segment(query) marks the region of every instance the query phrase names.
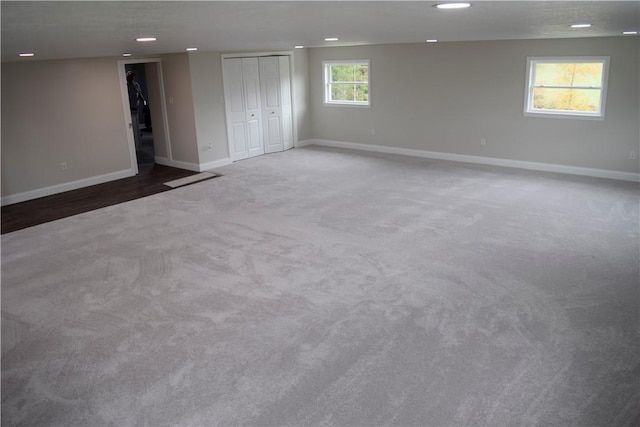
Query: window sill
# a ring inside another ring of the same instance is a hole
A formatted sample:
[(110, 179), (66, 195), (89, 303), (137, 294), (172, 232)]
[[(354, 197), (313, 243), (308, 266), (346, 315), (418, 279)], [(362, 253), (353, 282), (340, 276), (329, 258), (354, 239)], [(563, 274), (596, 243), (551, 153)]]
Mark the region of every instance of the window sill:
[(535, 112), (525, 111), (524, 114), (525, 117), (551, 118), (562, 119), (573, 119), (599, 121), (604, 121), (604, 115), (597, 116), (593, 115), (586, 115), (566, 113), (542, 112)]
[(362, 108), (371, 108), (371, 104), (361, 104), (349, 103), (329, 102), (324, 102), (323, 105), (329, 107), (341, 107)]

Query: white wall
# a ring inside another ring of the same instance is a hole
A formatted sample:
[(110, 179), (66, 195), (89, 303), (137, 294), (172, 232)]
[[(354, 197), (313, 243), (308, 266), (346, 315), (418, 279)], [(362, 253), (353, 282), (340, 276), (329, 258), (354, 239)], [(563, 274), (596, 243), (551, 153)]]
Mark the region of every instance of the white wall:
[[(2, 121), (1, 125), (2, 143), (2, 196), (12, 195), (103, 175), (131, 171), (125, 116), (116, 61), (112, 59), (78, 60), (2, 63)], [(61, 162), (67, 162), (69, 171), (61, 171)]]
[(297, 142), (311, 138), (309, 103), (310, 103), (309, 92), (309, 60), (308, 49), (295, 49), (293, 55), (293, 70), (292, 85), (293, 101)]
[(198, 146), (195, 119), (194, 103), (190, 70), (189, 57), (187, 53), (162, 55), (162, 68), (167, 109), (168, 123), (172, 156), (174, 161), (188, 163), (194, 165), (199, 165)]
[[(221, 54), (217, 52), (189, 53), (189, 58), (197, 137), (199, 158), (200, 163), (204, 164), (224, 159), (229, 158), (225, 118), (225, 107), (223, 101), (223, 88), (222, 77)], [(209, 144), (213, 146), (209, 150)]]
[[(637, 173), (640, 168), (637, 160), (628, 159), (630, 151), (638, 152), (640, 144), (639, 115), (639, 41), (637, 37), (615, 37), (551, 40), (470, 42), (323, 48), (310, 49), (309, 60), (311, 88), (311, 134), (312, 138), (422, 150)], [(527, 56), (590, 56), (611, 56), (606, 118), (602, 121), (570, 119), (524, 117), (523, 111)], [(371, 108), (323, 106), (322, 61), (332, 59), (371, 59)], [(486, 146), (480, 145), (480, 138), (486, 138)]]
[[(118, 61), (122, 58), (97, 58), (72, 60), (11, 62), (2, 64), (2, 203), (7, 204), (133, 175), (129, 148), (127, 123), (118, 72)], [(199, 160), (194, 104), (188, 53), (161, 56), (172, 159), (198, 170)], [(69, 171), (61, 171), (61, 162), (67, 162)], [(162, 147), (157, 147), (159, 156), (168, 155)]]
[[(198, 52), (189, 54), (189, 58), (197, 137), (200, 163), (204, 164), (229, 158), (224, 99), (224, 90), (222, 76), (222, 52)], [(295, 121), (299, 140), (310, 138), (308, 106), (308, 56), (305, 50), (295, 50), (293, 57), (293, 98)], [(212, 144), (212, 149), (207, 148)]]
[[(194, 107), (196, 129), (200, 163), (203, 164), (228, 159), (229, 155), (226, 127), (226, 116), (224, 100), (224, 89), (222, 77), (222, 52), (198, 52), (189, 54), (189, 61)], [(308, 104), (309, 93), (308, 88), (308, 57), (306, 51), (295, 51), (293, 57), (293, 100), (296, 131), (299, 139), (308, 139), (310, 135)], [(223, 52), (229, 54), (244, 54), (241, 52)], [(246, 54), (255, 54), (260, 52), (246, 52)], [(212, 143), (212, 150), (207, 148)]]
[[(636, 36), (561, 40), (507, 41), (322, 48), (294, 51), (293, 62), (294, 109), (298, 140), (315, 138), (423, 150), (638, 173), (640, 168), (638, 160), (629, 160), (629, 151), (640, 152), (639, 63), (640, 42)], [(125, 116), (117, 65), (119, 57), (76, 60), (11, 62), (2, 64), (2, 165), (2, 200), (26, 193), (30, 198), (70, 189), (69, 185), (89, 185), (101, 180), (115, 179), (132, 173)], [(197, 166), (228, 158), (224, 105), (219, 102), (223, 93), (220, 52), (181, 54), (161, 55), (173, 160)], [(609, 88), (605, 121), (524, 117), (522, 113), (527, 56), (603, 55), (611, 56)], [(325, 59), (355, 59), (371, 59), (372, 105), (371, 109), (322, 106), (321, 61)], [(60, 162), (68, 163), (69, 171), (61, 171)], [(478, 144), (481, 137), (488, 139), (486, 147)]]

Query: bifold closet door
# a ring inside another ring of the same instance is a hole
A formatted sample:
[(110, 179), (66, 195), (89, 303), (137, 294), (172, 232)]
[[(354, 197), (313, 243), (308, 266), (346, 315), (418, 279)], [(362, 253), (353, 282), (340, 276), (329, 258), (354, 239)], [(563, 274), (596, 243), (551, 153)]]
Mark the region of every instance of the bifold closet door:
[(265, 153), (271, 153), (285, 150), (293, 147), (292, 117), (289, 60), (288, 56), (259, 57), (260, 75), (260, 83), (262, 102)]
[(291, 79), (290, 76), (290, 56), (279, 56), (279, 62), (281, 97), (282, 125), (282, 134), (284, 151), (293, 148), (294, 144), (293, 139), (293, 127), (292, 104)]
[(258, 58), (229, 58), (223, 60), (223, 71), (225, 102), (227, 114), (227, 131), (230, 144), (230, 156), (232, 161), (240, 160), (259, 155), (264, 154), (261, 104), (259, 64)]

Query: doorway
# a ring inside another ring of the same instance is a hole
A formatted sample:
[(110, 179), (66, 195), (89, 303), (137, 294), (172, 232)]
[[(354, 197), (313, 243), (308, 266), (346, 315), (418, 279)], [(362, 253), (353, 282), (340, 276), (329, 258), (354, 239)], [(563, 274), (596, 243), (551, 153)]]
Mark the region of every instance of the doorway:
[[(139, 173), (144, 173), (151, 169), (155, 163), (155, 152), (153, 134), (153, 125), (151, 117), (151, 107), (149, 104), (149, 91), (147, 86), (146, 69), (146, 64), (143, 63), (125, 64), (127, 80), (131, 79), (134, 87), (128, 87), (129, 91), (135, 93), (129, 93), (129, 105), (132, 118), (132, 129), (134, 133), (134, 139), (136, 151), (136, 160)], [(139, 95), (136, 103), (132, 98), (136, 97), (136, 88), (139, 88)]]
[[(168, 133), (160, 59), (140, 59), (138, 60), (125, 60), (119, 61), (120, 74), (122, 79), (123, 100), (129, 132), (129, 139), (131, 162), (131, 166), (136, 174), (149, 173), (153, 168), (157, 157), (170, 157), (170, 149), (167, 137)], [(128, 73), (133, 73), (133, 85), (128, 84)], [(133, 89), (133, 95), (129, 97), (129, 88)], [(140, 93), (137, 97), (138, 88)]]

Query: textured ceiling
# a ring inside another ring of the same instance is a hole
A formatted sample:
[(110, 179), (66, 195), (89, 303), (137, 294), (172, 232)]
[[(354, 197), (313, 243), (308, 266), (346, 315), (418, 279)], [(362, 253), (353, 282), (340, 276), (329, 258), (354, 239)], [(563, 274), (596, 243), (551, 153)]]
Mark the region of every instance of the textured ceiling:
[[(118, 56), (125, 52), (139, 55), (182, 52), (188, 47), (197, 47), (202, 51), (259, 50), (290, 49), (299, 44), (311, 47), (324, 46), (423, 42), (427, 39), (437, 39), (442, 42), (451, 41), (619, 36), (625, 30), (640, 30), (640, 1), (474, 1), (469, 9), (444, 11), (434, 8), (435, 1), (126, 1), (70, 1), (1, 1), (1, 44), (3, 61), (16, 61), (20, 52), (34, 52), (37, 59)], [(137, 36), (157, 36), (157, 42), (143, 44), (133, 41)], [(588, 21), (594, 25), (586, 29), (572, 29), (569, 24)], [(339, 42), (323, 42), (327, 36), (340, 37)]]

